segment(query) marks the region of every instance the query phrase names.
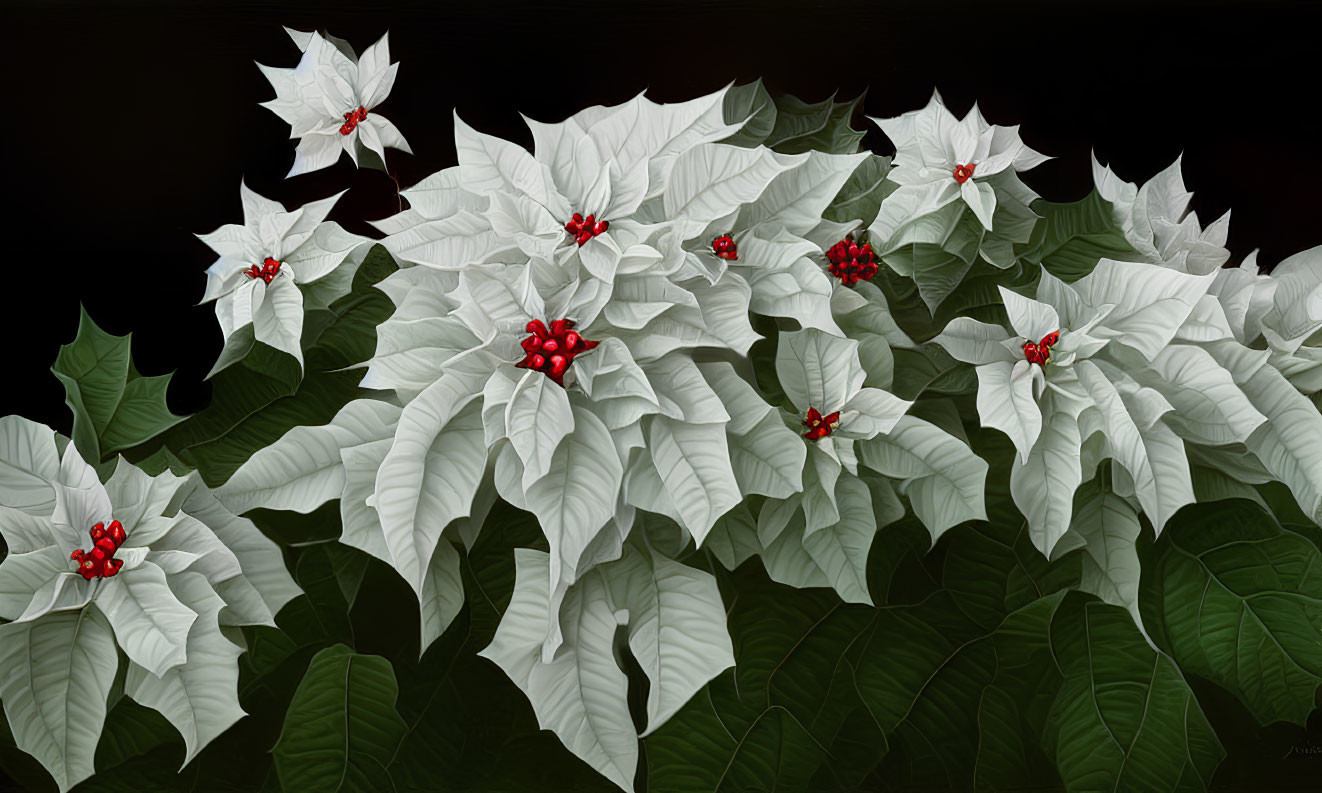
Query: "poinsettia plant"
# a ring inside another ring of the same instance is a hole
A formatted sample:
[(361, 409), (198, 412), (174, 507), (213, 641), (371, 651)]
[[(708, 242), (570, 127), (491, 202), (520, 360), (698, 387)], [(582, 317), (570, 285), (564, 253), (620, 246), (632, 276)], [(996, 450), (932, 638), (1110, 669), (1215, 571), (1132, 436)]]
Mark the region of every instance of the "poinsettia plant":
[[(0, 651), (6, 682), (0, 689), (14, 743), (66, 788), (128, 768), (172, 791), (203, 777), (240, 789), (469, 790), (999, 790), (1033, 781), (1044, 789), (1210, 790), (1232, 734), (1202, 682), (1239, 701), (1259, 723), (1306, 722), (1322, 678), (1322, 412), (1322, 247), (1261, 270), (1252, 256), (1227, 268), (1226, 217), (1203, 229), (1175, 165), (1139, 188), (1093, 162), (1097, 191), (1072, 205), (1043, 201), (1020, 176), (1048, 158), (974, 108), (958, 119), (937, 94), (924, 109), (876, 121), (895, 156), (862, 151), (861, 100), (803, 103), (750, 83), (670, 105), (641, 96), (551, 122), (529, 120), (531, 150), (453, 120), (456, 162), (400, 193), (410, 204), (363, 238), (325, 220), (339, 194), (292, 211), (241, 186), (245, 221), (201, 237), (218, 255), (206, 287), (226, 341), (212, 374), (213, 404), (186, 418), (164, 408), (165, 378), (138, 374), (125, 339), (103, 334), (87, 316), (54, 367), (74, 416), (69, 438), (15, 416), (0, 421)], [(304, 55), (295, 69), (261, 68), (277, 93), (268, 104), (300, 139), (291, 175), (408, 144), (376, 110), (395, 82), (384, 38), (361, 54), (330, 34), (289, 32)]]

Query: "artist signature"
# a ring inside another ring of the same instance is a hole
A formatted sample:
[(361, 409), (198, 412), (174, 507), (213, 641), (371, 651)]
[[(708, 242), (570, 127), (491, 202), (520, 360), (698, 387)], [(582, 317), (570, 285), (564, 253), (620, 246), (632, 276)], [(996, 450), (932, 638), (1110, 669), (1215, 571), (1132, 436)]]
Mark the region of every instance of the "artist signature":
[(1289, 759), (1293, 757), (1305, 757), (1313, 759), (1322, 759), (1322, 744), (1315, 739), (1311, 738), (1307, 738), (1297, 743), (1292, 746), (1282, 759)]

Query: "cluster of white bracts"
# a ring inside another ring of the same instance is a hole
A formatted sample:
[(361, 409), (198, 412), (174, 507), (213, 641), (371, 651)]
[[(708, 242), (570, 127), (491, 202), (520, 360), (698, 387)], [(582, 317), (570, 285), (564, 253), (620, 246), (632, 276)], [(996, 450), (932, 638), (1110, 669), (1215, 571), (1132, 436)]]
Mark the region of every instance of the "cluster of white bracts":
[[(743, 126), (724, 117), (722, 93), (666, 106), (640, 97), (616, 107), (591, 107), (558, 124), (529, 121), (534, 150), (477, 132), (455, 116), (458, 163), (404, 192), (410, 209), (375, 223), (402, 269), (380, 284), (397, 309), (380, 328), (363, 384), (390, 396), (350, 403), (326, 426), (297, 428), (250, 459), (219, 492), (228, 507), (308, 510), (339, 498), (345, 542), (390, 563), (421, 599), (423, 649), (447, 627), (464, 602), (457, 539), (470, 546), (497, 497), (536, 515), (550, 552), (519, 551), (516, 593), (487, 654), (528, 694), (542, 724), (601, 772), (628, 790), (638, 758), (622, 673), (610, 653), (616, 624), (628, 624), (630, 646), (650, 678), (649, 730), (733, 660), (714, 580), (657, 552), (647, 527), (668, 527), (733, 567), (757, 555), (773, 578), (795, 586), (831, 586), (850, 602), (870, 602), (865, 562), (876, 529), (903, 514), (900, 493), (935, 536), (961, 521), (982, 518), (986, 465), (964, 442), (912, 416), (892, 393), (892, 347), (916, 347), (895, 325), (880, 290), (865, 281), (846, 289), (823, 269), (823, 252), (858, 229), (822, 219), (823, 212), (865, 155), (787, 154), (720, 143)], [(1099, 188), (1139, 262), (1101, 261), (1091, 274), (1069, 285), (1044, 272), (1034, 299), (1001, 289), (1011, 329), (958, 317), (933, 342), (976, 368), (981, 421), (1008, 434), (1017, 449), (1010, 487), (1037, 546), (1050, 557), (1085, 547), (1084, 588), (1137, 613), (1139, 511), (1159, 529), (1194, 496), (1197, 465), (1247, 481), (1284, 480), (1311, 516), (1322, 517), (1322, 418), (1306, 396), (1322, 387), (1322, 357), (1308, 341), (1322, 324), (1317, 254), (1305, 252), (1263, 277), (1251, 263), (1225, 271), (1226, 217), (1204, 230), (1191, 214), (1177, 165), (1139, 189), (1095, 165)], [(1029, 206), (1038, 197), (1017, 176), (1048, 158), (1023, 145), (1016, 128), (989, 125), (975, 107), (960, 121), (935, 96), (925, 109), (877, 122), (898, 148), (888, 179), (897, 184), (867, 229), (874, 251), (935, 309), (979, 261), (1010, 269), (1039, 218)], [(348, 70), (344, 44), (296, 35), (306, 54), (296, 71), (265, 70), (278, 90), (272, 107), (304, 138), (294, 172), (329, 164), (323, 143), (346, 101), (368, 108), (388, 82), (383, 40)], [(236, 263), (286, 248), (293, 283), (323, 278), (365, 243), (308, 222), (250, 220), (250, 239), (218, 232), (207, 241)], [(244, 283), (239, 266), (221, 259), (207, 295), (222, 297), (227, 338), (251, 315), (259, 339), (298, 355), (290, 284)], [(775, 372), (793, 411), (769, 404), (752, 384), (753, 314), (782, 321)], [(1073, 493), (1105, 459), (1112, 461), (1114, 492), (1075, 515)], [(279, 335), (258, 319), (259, 293), (288, 320)], [(354, 134), (380, 155), (369, 111)], [(804, 420), (831, 432), (805, 438)], [(326, 68), (349, 81), (332, 91)], [(563, 357), (550, 371), (540, 350)], [(755, 515), (748, 497), (766, 497)]]
[[(303, 511), (340, 498), (344, 541), (388, 562), (413, 586), (422, 603), (424, 647), (444, 630), (463, 602), (455, 537), (471, 543), (497, 496), (537, 516), (550, 553), (520, 552), (517, 591), (488, 654), (526, 691), (541, 719), (583, 758), (627, 789), (638, 754), (623, 691), (626, 679), (609, 652), (616, 619), (628, 621), (631, 647), (651, 679), (650, 730), (733, 659), (712, 577), (672, 561), (648, 547), (641, 524), (667, 520), (702, 547), (716, 527), (720, 544), (759, 554), (777, 579), (803, 586), (834, 586), (849, 600), (868, 601), (864, 564), (878, 522), (873, 499), (898, 508), (893, 486), (877, 475), (872, 489), (860, 477), (860, 463), (899, 481), (935, 532), (981, 515), (984, 465), (963, 443), (918, 419), (901, 418), (909, 404), (865, 382), (858, 340), (845, 339), (835, 316), (885, 309), (879, 292), (840, 289), (824, 268), (823, 251), (854, 229), (821, 215), (865, 155), (785, 154), (719, 143), (742, 126), (724, 122), (723, 91), (689, 102), (661, 106), (641, 96), (617, 107), (593, 107), (555, 125), (530, 121), (535, 151), (477, 132), (455, 118), (459, 163), (405, 192), (411, 208), (376, 224), (402, 269), (379, 284), (398, 308), (382, 326), (362, 385), (394, 393), (394, 399), (353, 401), (327, 426), (298, 428), (250, 459), (219, 492), (239, 512), (256, 506)], [(804, 329), (781, 334), (777, 374), (797, 413), (773, 408), (754, 389), (747, 353), (757, 338), (749, 314), (789, 319)], [(531, 321), (550, 326), (560, 319), (596, 347), (574, 354), (560, 385), (543, 371), (522, 367)], [(808, 408), (841, 415), (837, 435), (814, 443), (800, 436)], [(758, 527), (736, 521), (747, 496), (767, 496), (770, 515)], [(620, 696), (595, 696), (562, 677), (586, 678)], [(718, 256), (713, 241), (730, 234), (738, 257)], [(567, 232), (566, 224), (593, 223), (593, 235)]]
[[(1259, 275), (1252, 256), (1238, 268), (1224, 268), (1227, 216), (1203, 230), (1191, 213), (1177, 162), (1139, 189), (1094, 164), (1099, 190), (1113, 205), (1116, 222), (1144, 262), (1101, 261), (1090, 274), (1068, 286), (1043, 271), (1035, 300), (1001, 289), (1013, 330), (958, 317), (934, 340), (959, 360), (978, 365), (978, 409), (984, 425), (1005, 431), (1019, 452), (1011, 477), (1012, 493), (1038, 547), (1053, 558), (1086, 547), (1085, 586), (1111, 602), (1129, 607), (1137, 620), (1138, 559), (1133, 544), (1139, 532), (1138, 511), (1147, 515), (1158, 533), (1179, 508), (1195, 501), (1194, 472), (1199, 466), (1225, 475), (1221, 485), (1256, 498), (1248, 484), (1279, 480), (1289, 486), (1306, 515), (1322, 521), (1322, 416), (1308, 397), (1322, 387), (1317, 331), (1322, 327), (1322, 247), (1287, 258), (1269, 275)], [(1074, 513), (1073, 493), (1108, 458), (1112, 463), (1112, 485), (1117, 497)], [(1057, 330), (1061, 337), (1045, 367), (1027, 362), (1022, 346)]]

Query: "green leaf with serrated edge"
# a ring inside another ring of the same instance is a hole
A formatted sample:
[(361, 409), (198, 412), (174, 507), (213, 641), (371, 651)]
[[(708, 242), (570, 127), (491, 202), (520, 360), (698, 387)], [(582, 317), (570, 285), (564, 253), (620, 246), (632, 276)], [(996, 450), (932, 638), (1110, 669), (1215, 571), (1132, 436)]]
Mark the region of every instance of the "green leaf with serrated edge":
[(725, 95), (723, 109), (723, 116), (725, 124), (734, 124), (746, 121), (742, 129), (738, 132), (720, 142), (727, 144), (745, 147), (755, 147), (762, 144), (771, 133), (776, 123), (777, 113), (776, 105), (760, 79), (754, 82), (730, 88)]
[(161, 446), (152, 454), (136, 463), (137, 467), (151, 476), (155, 477), (168, 470), (177, 476), (183, 476), (192, 471), (192, 467), (180, 460), (166, 446)]
[(834, 96), (816, 103), (808, 104), (789, 96), (776, 97), (777, 116), (772, 130), (763, 144), (780, 152), (783, 144), (801, 140), (823, 132), (826, 128), (834, 106)]
[(356, 398), (377, 393), (357, 387), (366, 369), (342, 369), (370, 358), (375, 348), (375, 327), (393, 312), (393, 302), (374, 285), (397, 267), (383, 247), (376, 246), (355, 274), (352, 291), (321, 312), (315, 312), (318, 328), (305, 335), (305, 373), (301, 381), (297, 378), (297, 363), (291, 356), (258, 344), (246, 358), (212, 377), (212, 404), (152, 442), (131, 450), (130, 459), (141, 459), (165, 446), (183, 463), (197, 467), (207, 485), (216, 488), (257, 450), (268, 446), (294, 426), (326, 424), (344, 404)]
[(1053, 275), (1070, 284), (1091, 272), (1101, 258), (1129, 261), (1138, 260), (1135, 252), (1112, 217), (1112, 206), (1095, 190), (1082, 200), (1070, 203), (1054, 203), (1040, 200), (1033, 203), (1032, 209), (1042, 217), (1035, 227), (1028, 243), (1016, 252), (1022, 259), (1033, 264), (1041, 264)]
[(287, 790), (332, 790), (391, 791), (395, 788), (387, 769), (407, 728), (395, 707), (398, 691), (395, 675), (389, 661), (379, 656), (357, 654), (342, 644), (320, 651), (313, 659), (291, 702), (280, 736), (272, 751), (281, 783)]
[(764, 144), (780, 153), (795, 154), (813, 150), (834, 154), (845, 154), (857, 152), (859, 143), (866, 132), (851, 129), (850, 124), (856, 109), (865, 97), (861, 95), (850, 101), (836, 102), (834, 96), (817, 103), (807, 104), (790, 95), (776, 98), (777, 113), (774, 126)]
[(874, 154), (863, 161), (850, 176), (823, 214), (824, 219), (836, 222), (859, 220), (865, 228), (876, 218), (881, 202), (899, 186), (885, 179), (891, 168), (891, 157)]
[(1258, 505), (1242, 499), (1187, 506), (1174, 517), (1154, 544), (1141, 546), (1142, 574), (1140, 597), (1142, 617), (1151, 637), (1187, 671), (1212, 681), (1233, 693), (1263, 725), (1282, 720), (1304, 724), (1316, 701), (1317, 690), (1322, 678), (1322, 553), (1314, 542), (1282, 526)]
[(80, 305), (80, 317), (77, 335), (73, 341), (62, 346), (51, 370), (64, 386), (67, 404), (73, 413), (73, 436), (75, 444), (85, 459), (94, 464), (111, 457), (115, 453), (143, 443), (185, 419), (168, 411), (165, 396), (172, 375), (145, 377), (138, 373), (131, 360), (131, 335), (114, 336), (102, 331)]

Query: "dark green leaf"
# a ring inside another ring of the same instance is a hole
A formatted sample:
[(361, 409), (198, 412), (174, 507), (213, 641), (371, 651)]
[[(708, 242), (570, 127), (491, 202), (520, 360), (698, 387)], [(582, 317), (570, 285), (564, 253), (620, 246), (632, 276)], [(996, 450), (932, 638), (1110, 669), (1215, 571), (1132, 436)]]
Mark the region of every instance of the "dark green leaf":
[(1033, 264), (1041, 264), (1053, 275), (1070, 284), (1091, 272), (1101, 258), (1132, 260), (1137, 255), (1112, 217), (1112, 206), (1095, 190), (1084, 199), (1071, 203), (1034, 202), (1033, 208), (1042, 218), (1035, 227), (1027, 245), (1020, 253), (1021, 258)]
[(141, 444), (185, 419), (170, 412), (166, 404), (165, 395), (171, 375), (144, 377), (137, 372), (131, 360), (131, 335), (114, 336), (102, 331), (80, 305), (79, 327), (75, 341), (61, 346), (52, 371), (64, 386), (67, 404), (73, 413), (73, 441), (83, 457), (93, 464), (108, 459), (117, 452)]
[(896, 184), (885, 179), (891, 168), (891, 158), (874, 154), (863, 161), (851, 175), (823, 214), (825, 219), (837, 222), (859, 220), (865, 228), (876, 219), (881, 202), (898, 188)]
[(856, 153), (865, 132), (851, 129), (850, 123), (857, 108), (864, 98), (860, 96), (850, 101), (836, 102), (834, 96), (813, 104), (807, 104), (791, 96), (781, 96), (776, 101), (777, 112), (773, 128), (763, 143), (777, 152), (795, 154), (813, 150), (835, 154)]
[(1205, 790), (1225, 753), (1182, 675), (1171, 659), (1152, 650), (1143, 640), (1127, 611), (1070, 592), (1051, 622), (1050, 647), (1064, 681), (1047, 718), (1044, 748), (1052, 756), (1068, 791), (1107, 791)]
[(342, 644), (320, 651), (312, 661), (293, 698), (273, 754), (280, 781), (286, 790), (351, 791), (394, 791), (388, 768), (407, 727), (395, 708), (398, 689), (390, 662), (378, 656), (356, 654)]
[(763, 143), (771, 133), (776, 122), (777, 112), (775, 104), (760, 79), (751, 83), (733, 87), (726, 93), (723, 109), (723, 117), (726, 124), (734, 124), (747, 121), (741, 130), (721, 142), (726, 144), (747, 147), (755, 147)]
[(1143, 552), (1140, 602), (1145, 625), (1156, 643), (1168, 650), (1186, 671), (1213, 681), (1236, 695), (1263, 725), (1282, 719), (1303, 725), (1314, 706), (1322, 671), (1322, 554), (1313, 542), (1281, 526), (1259, 506), (1244, 499), (1189, 506), (1179, 512), (1152, 547)]

